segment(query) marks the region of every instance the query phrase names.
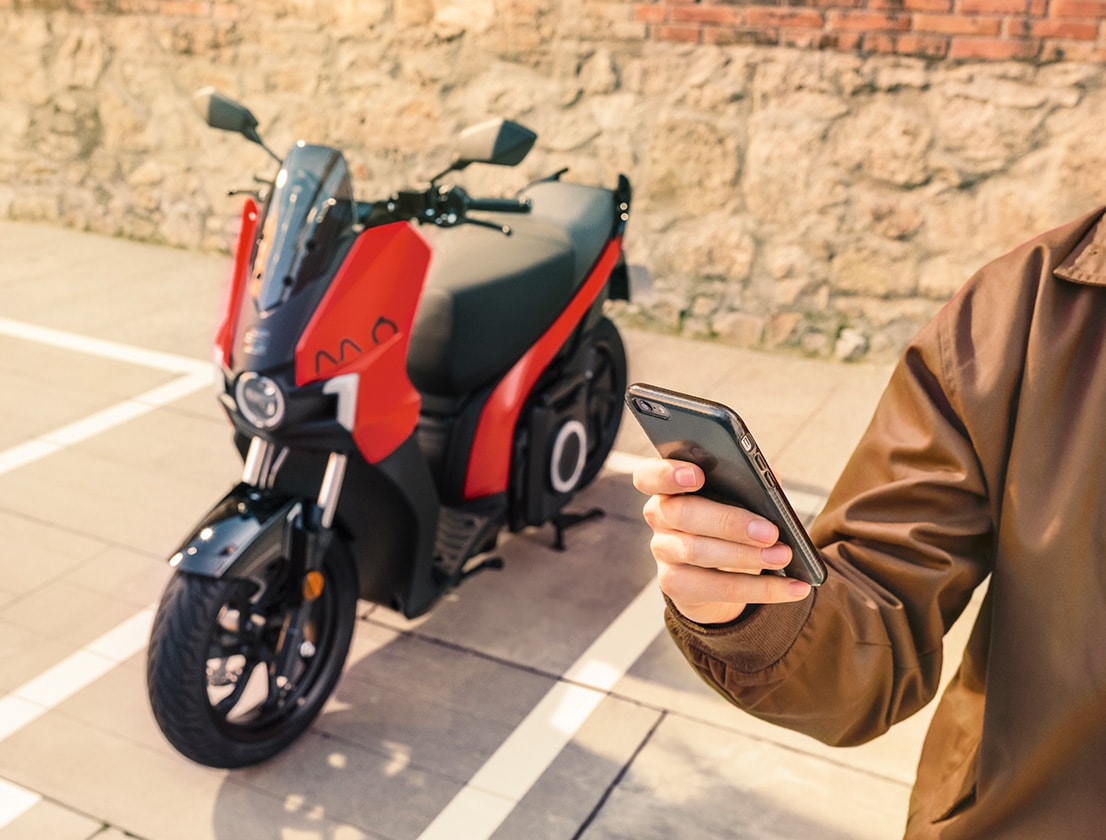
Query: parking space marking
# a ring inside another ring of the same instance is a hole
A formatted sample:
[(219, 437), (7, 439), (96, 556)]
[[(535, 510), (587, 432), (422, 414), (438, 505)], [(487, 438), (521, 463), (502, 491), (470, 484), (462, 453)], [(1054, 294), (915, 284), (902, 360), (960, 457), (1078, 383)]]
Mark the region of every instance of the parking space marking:
[(591, 714), (662, 630), (663, 601), (654, 578), (578, 659), (420, 836), (418, 840), (449, 840), (462, 836), (469, 840), (484, 840), (493, 834), (576, 734)]
[(0, 452), (0, 475), (31, 463), (211, 385), (214, 380), (212, 365), (189, 358), (80, 335), (0, 317), (0, 335), (121, 362), (183, 375), (176, 379), (19, 445)]
[(153, 620), (155, 608), (152, 604), (68, 657), (0, 699), (0, 742), (51, 710), (140, 651), (146, 646)]
[(152, 411), (190, 394), (211, 386), (213, 375), (206, 365), (204, 371), (191, 373), (145, 392), (136, 397), (121, 402), (67, 425), (46, 433), (32, 440), (0, 452), (0, 476), (31, 463)]
[(185, 374), (192, 374), (211, 370), (211, 364), (186, 357), (68, 332), (0, 317), (0, 335), (55, 347), (84, 354), (160, 370)]
[[(120, 362), (182, 375), (169, 382), (0, 453), (0, 476), (60, 451), (211, 385), (213, 378), (212, 365), (183, 357), (0, 318), (0, 335)], [(15, 733), (146, 647), (155, 607), (150, 606), (10, 693), (0, 698), (0, 742)], [(0, 778), (0, 830), (42, 801), (40, 795)]]
[(0, 828), (3, 828), (41, 801), (41, 796), (0, 779)]

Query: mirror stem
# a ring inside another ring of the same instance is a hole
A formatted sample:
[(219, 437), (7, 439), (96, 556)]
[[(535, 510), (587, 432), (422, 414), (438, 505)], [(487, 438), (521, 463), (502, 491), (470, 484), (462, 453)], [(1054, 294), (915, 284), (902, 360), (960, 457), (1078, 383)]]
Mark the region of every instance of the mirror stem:
[(244, 132), (243, 133), (248, 139), (257, 144), (271, 156), (278, 164), (282, 164), (282, 159), (271, 149), (265, 144), (256, 130), (252, 129)]

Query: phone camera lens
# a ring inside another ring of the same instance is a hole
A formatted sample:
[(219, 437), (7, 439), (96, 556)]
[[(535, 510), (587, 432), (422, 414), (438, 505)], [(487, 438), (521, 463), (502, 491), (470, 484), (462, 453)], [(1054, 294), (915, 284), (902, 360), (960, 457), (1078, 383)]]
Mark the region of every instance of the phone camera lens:
[(663, 419), (667, 419), (669, 414), (663, 405), (653, 403), (642, 398), (636, 398), (635, 403), (639, 411)]

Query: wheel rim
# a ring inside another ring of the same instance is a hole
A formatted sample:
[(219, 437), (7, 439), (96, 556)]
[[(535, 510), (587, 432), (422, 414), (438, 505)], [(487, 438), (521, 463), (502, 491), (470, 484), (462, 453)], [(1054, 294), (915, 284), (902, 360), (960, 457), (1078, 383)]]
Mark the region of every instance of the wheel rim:
[[(309, 703), (323, 673), (336, 635), (335, 589), (328, 574), (320, 597), (305, 604), (292, 587), (282, 563), (277, 562), (266, 569), (261, 586), (243, 581), (232, 589), (213, 622), (205, 663), (206, 688), (211, 718), (219, 730), (238, 741), (263, 738), (268, 730), (281, 725)], [(298, 610), (306, 610), (302, 640), (295, 644), (289, 637), (288, 628)]]

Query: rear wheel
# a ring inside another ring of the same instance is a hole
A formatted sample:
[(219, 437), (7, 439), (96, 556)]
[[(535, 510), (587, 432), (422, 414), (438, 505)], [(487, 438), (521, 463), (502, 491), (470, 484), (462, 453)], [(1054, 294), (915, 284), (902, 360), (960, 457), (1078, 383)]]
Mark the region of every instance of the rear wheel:
[[(345, 552), (336, 547), (328, 553), (322, 567), (322, 590), (310, 601), (304, 600), (305, 589), (318, 589), (318, 577), (308, 583), (290, 570), (293, 565), (276, 551), (257, 578), (212, 578), (181, 572), (173, 577), (167, 587), (155, 617), (147, 658), (148, 693), (155, 719), (169, 742), (186, 757), (207, 766), (229, 768), (257, 763), (275, 755), (303, 732), (319, 712), (340, 676), (353, 632), (357, 600), (356, 575)], [(302, 634), (295, 635), (295, 626), (302, 626)]]
[(627, 386), (627, 364), (624, 345), (616, 327), (608, 318), (602, 316), (593, 333), (591, 343), (593, 355), (590, 359), (586, 398), (585, 418), (587, 449), (583, 469), (578, 485), (581, 489), (595, 478), (613, 447), (623, 412), (625, 391)]

